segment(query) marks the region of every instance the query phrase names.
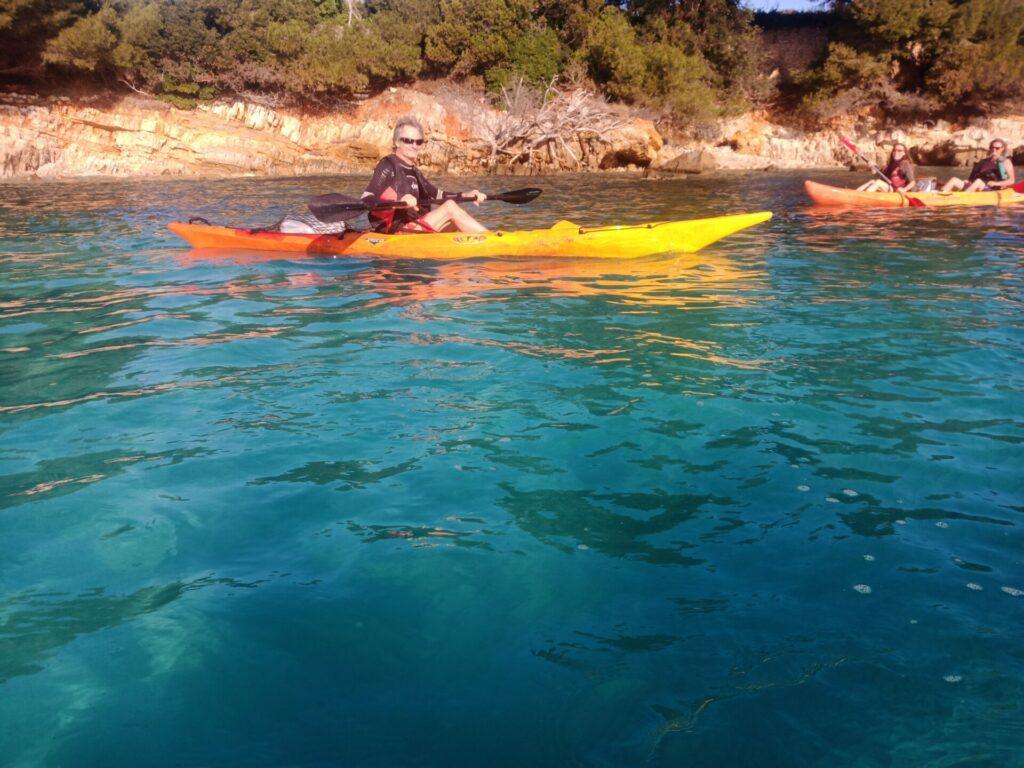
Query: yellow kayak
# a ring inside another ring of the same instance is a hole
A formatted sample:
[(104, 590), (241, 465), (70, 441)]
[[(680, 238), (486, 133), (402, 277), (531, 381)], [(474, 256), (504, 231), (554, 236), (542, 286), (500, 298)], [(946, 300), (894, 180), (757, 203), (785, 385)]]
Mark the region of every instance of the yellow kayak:
[(862, 192), (854, 189), (840, 188), (807, 180), (804, 185), (807, 193), (818, 205), (833, 206), (866, 207), (910, 207), (909, 199), (917, 199), (926, 207), (977, 206), (1002, 206), (1013, 205), (1024, 202), (1024, 195), (1010, 189), (994, 191), (968, 192), (910, 192), (902, 195), (894, 192)]
[(610, 258), (615, 259), (634, 258), (672, 252), (694, 252), (725, 237), (771, 219), (770, 211), (684, 221), (598, 227), (586, 227), (562, 220), (549, 229), (510, 232), (492, 231), (481, 233), (382, 234), (369, 232), (349, 232), (339, 235), (292, 234), (177, 222), (169, 224), (169, 228), (197, 249), (234, 249), (316, 254), (356, 255), (445, 260), (492, 257)]

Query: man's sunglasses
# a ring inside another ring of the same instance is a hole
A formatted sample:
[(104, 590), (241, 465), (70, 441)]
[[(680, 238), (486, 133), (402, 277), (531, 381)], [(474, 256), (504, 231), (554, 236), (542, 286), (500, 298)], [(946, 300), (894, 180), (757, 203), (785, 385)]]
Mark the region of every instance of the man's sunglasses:
[(420, 138), (421, 139), (416, 139), (405, 137), (399, 137), (398, 140), (400, 142), (407, 145), (412, 145), (421, 146), (425, 144), (427, 140)]
[(1005, 148), (1005, 146), (1001, 144), (994, 144), (989, 147), (990, 151), (993, 150), (1001, 150)]

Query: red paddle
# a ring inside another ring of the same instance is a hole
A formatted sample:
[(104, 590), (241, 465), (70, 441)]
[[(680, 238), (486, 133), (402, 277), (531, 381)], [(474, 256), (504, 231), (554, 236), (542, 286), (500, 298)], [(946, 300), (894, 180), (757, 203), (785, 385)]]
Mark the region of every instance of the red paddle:
[(855, 155), (868, 165), (872, 171), (886, 181), (896, 192), (900, 194), (910, 207), (926, 207), (925, 203), (917, 198), (912, 198), (906, 195), (892, 184), (891, 179), (887, 176), (874, 164), (865, 157), (859, 150), (855, 144), (844, 136), (840, 136), (841, 143)]

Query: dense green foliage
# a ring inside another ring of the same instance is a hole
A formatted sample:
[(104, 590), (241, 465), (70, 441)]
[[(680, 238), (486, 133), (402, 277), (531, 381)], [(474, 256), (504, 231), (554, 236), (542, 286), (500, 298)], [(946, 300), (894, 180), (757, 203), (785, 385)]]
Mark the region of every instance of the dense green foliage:
[[(755, 18), (735, 0), (377, 0), (0, 0), (0, 73), (7, 81), (40, 85), (76, 81), (104, 88), (130, 87), (184, 106), (219, 95), (252, 95), (308, 103), (325, 103), (420, 78), (479, 77), (492, 91), (519, 78), (540, 86), (567, 72), (587, 78), (610, 99), (646, 106), (692, 123), (774, 101), (778, 82), (766, 76)], [(831, 28), (819, 61), (783, 83), (805, 114), (817, 119), (865, 105), (880, 105), (889, 113), (985, 112), (1021, 96), (1024, 85), (1024, 3), (1019, 0), (834, 0), (830, 14), (819, 14)]]
[[(530, 83), (545, 85), (567, 70), (586, 77), (610, 98), (655, 107), (683, 118), (706, 119), (728, 108), (742, 108), (763, 91), (753, 40), (756, 35), (749, 13), (739, 10), (736, 0), (690, 0), (666, 3), (649, 0), (611, 4), (598, 0), (353, 0), (197, 0), (0, 0), (0, 67), (7, 76), (34, 82), (83, 80), (110, 87), (118, 84), (160, 96), (182, 106), (220, 94), (257, 94), (307, 102), (341, 98), (422, 77), (481, 77), (493, 91), (521, 77)], [(699, 20), (713, 16), (713, 27)]]
[(827, 51), (818, 67), (805, 75), (806, 111), (818, 118), (866, 105), (878, 105), (889, 114), (916, 116), (931, 114), (986, 114), (1024, 95), (1024, 3), (1019, 0), (833, 0), (834, 23)]

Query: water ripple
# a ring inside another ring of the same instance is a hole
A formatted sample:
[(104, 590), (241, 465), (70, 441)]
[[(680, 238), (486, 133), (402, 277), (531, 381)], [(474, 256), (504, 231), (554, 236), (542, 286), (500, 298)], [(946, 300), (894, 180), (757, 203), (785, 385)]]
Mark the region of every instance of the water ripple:
[[(182, 764), (680, 765), (951, 765), (958, 762), (1020, 763), (1023, 668), (1019, 650), (1022, 545), (1024, 224), (1019, 210), (816, 210), (803, 198), (799, 173), (646, 180), (624, 176), (543, 178), (544, 196), (528, 207), (485, 206), (487, 223), (507, 229), (544, 226), (561, 217), (592, 225), (776, 208), (776, 219), (697, 254), (623, 262), (591, 260), (459, 261), (304, 259), (241, 252), (197, 258), (163, 227), (191, 214), (244, 225), (264, 225), (319, 191), (359, 192), (359, 178), (8, 184), (0, 223), (0, 740), (12, 765), (98, 762), (167, 765), (170, 753)], [(495, 188), (494, 178), (456, 182)], [(852, 175), (820, 175), (848, 185)]]

